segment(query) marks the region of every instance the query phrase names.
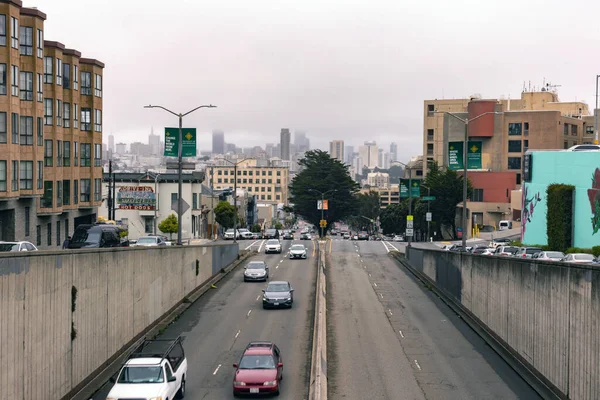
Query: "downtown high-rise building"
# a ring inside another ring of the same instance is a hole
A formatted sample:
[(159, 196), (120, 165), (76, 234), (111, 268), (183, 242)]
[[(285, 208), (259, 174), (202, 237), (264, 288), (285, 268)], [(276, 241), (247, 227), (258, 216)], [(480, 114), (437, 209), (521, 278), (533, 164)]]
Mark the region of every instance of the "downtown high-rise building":
[(114, 135), (110, 134), (108, 137), (108, 149), (107, 149), (110, 154), (112, 154), (115, 152), (115, 148)]
[(349, 165), (353, 165), (352, 164), (354, 157), (354, 147), (352, 146), (345, 146), (345, 148), (344, 152), (345, 158), (344, 162)]
[(390, 161), (398, 161), (398, 148), (397, 143), (393, 142), (390, 145)]
[(280, 158), (283, 160), (291, 160), (290, 155), (290, 143), (291, 137), (290, 130), (286, 128), (282, 128), (280, 134), (280, 142), (281, 154)]
[(224, 154), (225, 152), (225, 143), (224, 132), (219, 130), (213, 130), (212, 135), (212, 153), (215, 154)]
[(344, 141), (342, 140), (335, 140), (330, 142), (330, 148), (329, 153), (331, 157), (340, 161), (341, 162), (345, 162), (344, 157)]
[(359, 156), (361, 159), (363, 165), (360, 167), (374, 168), (378, 167), (379, 160), (378, 147), (375, 141), (365, 141), (363, 146), (359, 146)]
[(390, 167), (390, 153), (386, 153), (384, 149), (379, 149), (378, 162), (378, 167), (382, 169), (389, 169)]
[(294, 144), (295, 150), (294, 152), (302, 153), (307, 151), (310, 150), (310, 140), (306, 137), (306, 133), (301, 131), (296, 131), (294, 135)]
[(160, 155), (160, 135), (155, 135), (153, 129), (152, 129), (150, 134), (149, 137), (149, 142), (148, 142), (150, 149), (150, 153), (155, 156)]

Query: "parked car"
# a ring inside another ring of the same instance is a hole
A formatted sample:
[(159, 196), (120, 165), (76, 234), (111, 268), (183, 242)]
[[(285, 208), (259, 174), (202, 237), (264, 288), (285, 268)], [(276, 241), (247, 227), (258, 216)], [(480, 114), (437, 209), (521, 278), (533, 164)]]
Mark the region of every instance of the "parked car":
[(278, 239), (269, 239), (266, 244), (265, 247), (265, 254), (272, 253), (280, 253), (282, 252), (282, 248), (281, 243)]
[(586, 144), (582, 145), (577, 145), (573, 146), (566, 150), (567, 151), (600, 151), (600, 145), (590, 144)]
[(146, 340), (131, 355), (119, 372), (116, 379), (110, 378), (114, 385), (106, 398), (112, 399), (131, 399), (135, 398), (156, 399), (169, 399), (182, 398), (186, 395), (187, 362), (182, 344), (181, 337), (174, 340)]
[(15, 252), (38, 251), (37, 247), (31, 243), (26, 241), (15, 241), (17, 242), (2, 241), (0, 244), (0, 252)]
[(595, 259), (595, 258), (592, 254), (580, 253), (570, 253), (572, 254), (567, 254), (561, 261), (568, 263), (583, 264), (589, 264), (594, 263)]
[(244, 274), (244, 282), (251, 281), (267, 281), (269, 277), (269, 268), (264, 261), (252, 261), (245, 267)]
[(232, 364), (235, 369), (233, 384), (233, 394), (235, 398), (240, 395), (261, 394), (270, 394), (279, 395), (279, 383), (283, 377), (283, 360), (279, 349), (273, 342), (250, 342), (242, 354), (239, 362)]
[(476, 250), (481, 249), (486, 249), (489, 247), (485, 245), (473, 245), (475, 246), (467, 247), (467, 248), (469, 252), (474, 253), (475, 253)]
[(396, 235), (393, 237), (393, 241), (396, 242), (400, 242), (404, 241), (404, 237), (400, 235)]
[(267, 289), (263, 289), (263, 308), (275, 308), (286, 307), (291, 308), (293, 304), (293, 294), (294, 290), (290, 283), (286, 281), (272, 281), (267, 284)]
[(224, 234), (223, 238), (225, 239), (223, 240), (230, 240), (239, 239), (240, 237), (239, 231), (238, 230), (235, 234), (234, 231), (234, 229), (228, 229)]
[(166, 247), (167, 245), (166, 243), (161, 237), (157, 236), (144, 236), (146, 237), (141, 237), (137, 239), (136, 244), (131, 246), (133, 247)]
[(500, 220), (498, 226), (498, 230), (500, 231), (512, 229), (513, 226), (512, 221), (504, 220)]
[(121, 247), (125, 245), (120, 236), (121, 229), (115, 225), (107, 224), (100, 224), (92, 225), (88, 224), (78, 225), (68, 245), (68, 249), (95, 248), (100, 248)]
[(343, 234), (343, 239), (350, 239), (350, 234), (347, 232)]
[(533, 255), (537, 253), (542, 252), (542, 248), (532, 247), (520, 247), (514, 254), (515, 257), (526, 258), (532, 258)]
[(305, 246), (301, 244), (299, 244), (291, 246), (289, 253), (289, 258), (292, 259), (298, 258), (305, 259), (307, 258), (307, 251)]
[(461, 252), (465, 253), (469, 252), (468, 248), (469, 247), (465, 248), (461, 245), (453, 245), (455, 246), (451, 247), (449, 251), (456, 252)]
[(502, 246), (500, 245), (506, 246), (510, 245), (511, 240), (507, 238), (496, 238), (498, 239), (494, 239), (490, 242), (489, 247), (497, 248), (495, 247), (500, 246)]
[(492, 255), (493, 253), (493, 249), (488, 248), (484, 246), (479, 246), (475, 248), (472, 251), (473, 254), (488, 255)]
[(239, 237), (242, 239), (251, 239), (253, 238), (253, 234), (249, 230), (244, 228), (240, 228), (239, 230), (238, 228)]
[(535, 254), (531, 257), (534, 259), (550, 261), (561, 261), (565, 256), (565, 254), (561, 252), (553, 251), (543, 251)]
[(516, 252), (520, 249), (519, 248), (515, 246), (497, 246), (494, 252), (494, 255), (501, 256), (511, 256)]

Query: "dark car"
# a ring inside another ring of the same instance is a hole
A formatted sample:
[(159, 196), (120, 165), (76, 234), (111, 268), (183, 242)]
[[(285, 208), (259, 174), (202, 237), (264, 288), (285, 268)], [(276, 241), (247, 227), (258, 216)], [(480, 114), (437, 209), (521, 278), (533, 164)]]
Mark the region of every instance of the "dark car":
[(293, 240), (294, 238), (293, 232), (287, 231), (283, 234), (283, 239), (286, 240)]
[(359, 232), (358, 236), (358, 240), (369, 240), (369, 236), (367, 232)]
[(268, 239), (278, 239), (279, 237), (279, 233), (277, 229), (267, 229), (264, 235), (265, 238)]
[(68, 249), (95, 248), (123, 247), (120, 235), (121, 229), (115, 225), (105, 224), (92, 225), (84, 224), (77, 227), (71, 239), (68, 244)]
[(279, 395), (279, 383), (282, 379), (283, 367), (283, 360), (279, 349), (273, 342), (250, 342), (244, 351), (239, 362), (232, 365), (236, 369), (233, 381), (233, 394), (235, 398), (240, 395), (259, 394), (270, 394)]
[(272, 281), (267, 284), (267, 289), (263, 289), (263, 308), (275, 308), (286, 307), (291, 308), (293, 304), (293, 294), (294, 290), (289, 282), (285, 281)]

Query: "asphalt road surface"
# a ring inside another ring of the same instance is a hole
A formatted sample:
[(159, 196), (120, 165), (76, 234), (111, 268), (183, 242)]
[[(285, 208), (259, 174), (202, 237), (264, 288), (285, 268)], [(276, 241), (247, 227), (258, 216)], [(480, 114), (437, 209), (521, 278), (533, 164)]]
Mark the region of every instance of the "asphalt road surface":
[[(257, 340), (274, 341), (281, 350), (284, 364), (284, 379), (281, 385), (280, 399), (307, 399), (309, 382), (316, 269), (317, 257), (313, 255), (314, 242), (294, 240), (294, 244), (303, 243), (308, 249), (308, 260), (288, 260), (287, 253), (292, 241), (284, 241), (282, 254), (265, 254), (261, 241), (240, 241), (240, 249), (252, 245), (252, 249), (262, 251), (248, 260), (265, 260), (270, 268), (270, 280), (289, 280), (295, 290), (293, 309), (262, 310), (262, 290), (267, 284), (260, 282), (243, 282), (243, 270), (242, 266), (216, 284), (217, 288), (206, 293), (165, 330), (160, 338), (174, 338), (181, 334), (188, 363), (187, 388), (186, 399), (199, 400), (213, 400), (233, 399), (232, 386), (234, 370), (231, 364), (238, 362), (243, 350), (249, 342)], [(112, 385), (108, 382), (92, 399), (104, 400)]]
[(328, 292), (328, 394), (330, 400), (347, 399), (437, 399), (443, 400), (520, 399), (540, 399), (536, 392), (448, 307), (409, 272), (404, 270), (386, 254), (404, 245), (398, 243), (342, 240), (334, 237), (327, 254)]

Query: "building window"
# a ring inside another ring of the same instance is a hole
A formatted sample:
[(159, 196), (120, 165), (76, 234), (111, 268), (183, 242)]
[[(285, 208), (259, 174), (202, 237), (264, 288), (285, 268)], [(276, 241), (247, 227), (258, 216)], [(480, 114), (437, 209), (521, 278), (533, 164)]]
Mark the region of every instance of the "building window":
[(33, 27), (25, 27), (21, 26), (20, 31), (20, 37), (21, 41), (20, 46), (20, 54), (27, 56), (33, 56)]
[(145, 233), (153, 233), (154, 229), (153, 227), (154, 219), (151, 217), (147, 217), (145, 218), (144, 219), (144, 223)]
[(58, 58), (56, 58), (56, 84), (58, 85), (62, 85), (62, 81), (63, 79), (62, 75), (63, 71), (62, 60)]
[(73, 104), (73, 127), (75, 128), (79, 128), (79, 115), (78, 117), (79, 111), (78, 106), (77, 104)]
[(523, 140), (523, 151), (527, 151), (529, 146), (528, 145), (528, 140)]
[(78, 90), (79, 86), (79, 68), (77, 65), (73, 65), (73, 88), (74, 90)]
[(34, 137), (33, 130), (33, 117), (27, 116), (20, 116), (20, 145), (26, 145), (33, 146)]
[(571, 126), (571, 135), (573, 136), (577, 136), (578, 134), (578, 126), (574, 124), (572, 125)]
[(44, 83), (47, 84), (52, 84), (53, 82), (53, 58), (45, 55), (44, 60)]
[(7, 93), (7, 64), (3, 63), (1, 64), (0, 65), (0, 95), (6, 95)]
[(43, 59), (43, 42), (44, 44), (43, 31), (39, 29), (37, 31), (37, 57), (41, 59), (42, 57)]
[(434, 139), (434, 129), (427, 129), (427, 140), (429, 141), (433, 141)]
[(427, 146), (427, 155), (433, 155), (434, 151), (434, 147), (433, 143), (428, 143)]
[(94, 93), (96, 97), (102, 97), (102, 76), (98, 74), (95, 74), (95, 88)]
[(73, 183), (73, 196), (74, 194), (73, 200), (73, 204), (78, 204), (79, 200), (79, 196), (78, 187), (79, 182), (78, 180), (74, 180)]
[(569, 143), (568, 141), (564, 141), (564, 144), (563, 145), (564, 149), (568, 149), (569, 147)]
[(20, 161), (20, 190), (33, 190), (33, 161)]
[(70, 141), (64, 141), (63, 144), (63, 163), (64, 167), (70, 167), (70, 158), (71, 154), (70, 147)]
[(11, 94), (14, 96), (19, 96), (19, 76), (20, 78), (19, 71), (19, 67), (15, 65), (12, 65), (11, 76)]
[(95, 167), (99, 167), (101, 166), (102, 152), (102, 145), (100, 144), (94, 144), (94, 165)]
[(74, 166), (78, 166), (79, 161), (78, 152), (78, 142), (73, 142), (73, 151), (74, 149), (73, 159), (74, 163), (73, 161)]
[(30, 207), (25, 207), (24, 212), (25, 210), (25, 221), (24, 225), (25, 235), (26, 237), (30, 236)]
[(13, 159), (12, 164), (12, 172), (11, 189), (14, 193), (15, 192), (19, 190), (19, 161)]
[(71, 104), (69, 103), (63, 103), (63, 126), (66, 128), (70, 128), (71, 108)]
[(100, 179), (94, 179), (94, 201), (97, 202), (101, 200), (102, 189), (102, 185), (101, 184), (102, 180)]
[(64, 224), (65, 238), (68, 238), (69, 236), (69, 221), (68, 216), (66, 220), (65, 218)]
[(19, 23), (17, 18), (13, 17), (11, 17), (11, 47), (17, 49), (19, 48)]
[(56, 244), (57, 246), (61, 246), (61, 225), (60, 221), (57, 221), (56, 224)]
[(508, 152), (521, 152), (521, 146), (522, 142), (519, 140), (509, 140), (508, 143)]
[(43, 169), (44, 171), (43, 161), (37, 161), (37, 189), (42, 189), (43, 187)]
[(0, 112), (0, 143), (7, 143), (7, 113), (5, 112)]
[(63, 73), (63, 87), (66, 89), (70, 89), (71, 85), (71, 65), (69, 64), (63, 64), (63, 69), (62, 67)]
[(50, 126), (54, 125), (53, 124), (53, 99), (51, 98), (45, 98), (44, 101), (44, 124)]
[(89, 72), (81, 72), (81, 94), (84, 95), (90, 95), (92, 94), (91, 81), (91, 73)]
[(56, 166), (61, 167), (62, 165), (63, 157), (62, 152), (63, 148), (63, 144), (61, 140), (57, 140), (57, 153), (56, 151), (57, 157), (57, 162)]
[(39, 146), (43, 146), (43, 121), (42, 117), (37, 117), (37, 145)]
[[(71, 194), (70, 189), (70, 180), (64, 180), (62, 181), (63, 191), (63, 197), (62, 195), (63, 201), (63, 205), (69, 205), (70, 203), (70, 198)], [(65, 231), (68, 232), (68, 229)], [(68, 233), (65, 234), (68, 235)]]
[(37, 246), (41, 246), (42, 236), (41, 225), (36, 225), (36, 244)]
[(62, 181), (56, 181), (56, 187), (57, 199), (56, 206), (58, 207), (62, 207), (62, 198), (63, 194), (62, 189)]
[(94, 125), (94, 131), (97, 132), (102, 132), (102, 110), (96, 109), (95, 108)]
[(198, 209), (198, 197), (197, 193), (193, 193), (192, 200), (192, 209), (194, 210)]
[(57, 99), (56, 102), (56, 111), (57, 109), (56, 116), (56, 126), (62, 126), (62, 114), (63, 108), (62, 101)]
[(81, 130), (84, 131), (91, 131), (91, 109), (89, 108), (82, 108), (81, 111)]
[(473, 202), (483, 202), (483, 193), (484, 189), (480, 189), (474, 188), (472, 193), (471, 200)]
[(6, 192), (7, 190), (7, 161), (5, 160), (1, 160), (0, 163), (0, 192)]
[(52, 242), (52, 223), (48, 223), (47, 226), (47, 246), (51, 246)]
[(435, 110), (435, 105), (433, 104), (428, 104), (427, 107), (427, 116), (429, 117), (434, 116)]
[(81, 155), (81, 159), (80, 166), (83, 167), (90, 167), (91, 165), (91, 144), (87, 143), (81, 143), (80, 153)]
[(593, 135), (595, 134), (595, 130), (593, 125), (587, 125), (585, 128), (585, 134), (588, 135)]
[(2, 14), (0, 16), (0, 45), (2, 46), (6, 46), (6, 35), (7, 31), (6, 26), (6, 15)]
[(519, 185), (521, 184), (521, 175), (522, 174), (518, 173), (516, 175), (516, 184)]
[(521, 168), (521, 157), (508, 157), (508, 169), (511, 170), (520, 170)]
[(19, 142), (19, 115), (15, 113), (11, 113), (12, 137), (12, 143), (14, 144), (18, 144)]
[(26, 101), (33, 101), (33, 72), (20, 72), (20, 99)]
[(81, 179), (80, 188), (80, 201), (83, 202), (90, 202), (90, 179)]
[(37, 76), (37, 101), (39, 102), (43, 102), (43, 75), (38, 73)]
[(45, 140), (44, 143), (45, 143), (44, 158), (44, 166), (47, 167), (52, 167), (53, 165), (53, 141), (51, 140)]
[(508, 134), (512, 136), (517, 136), (521, 135), (522, 131), (522, 123), (509, 123), (508, 130)]

